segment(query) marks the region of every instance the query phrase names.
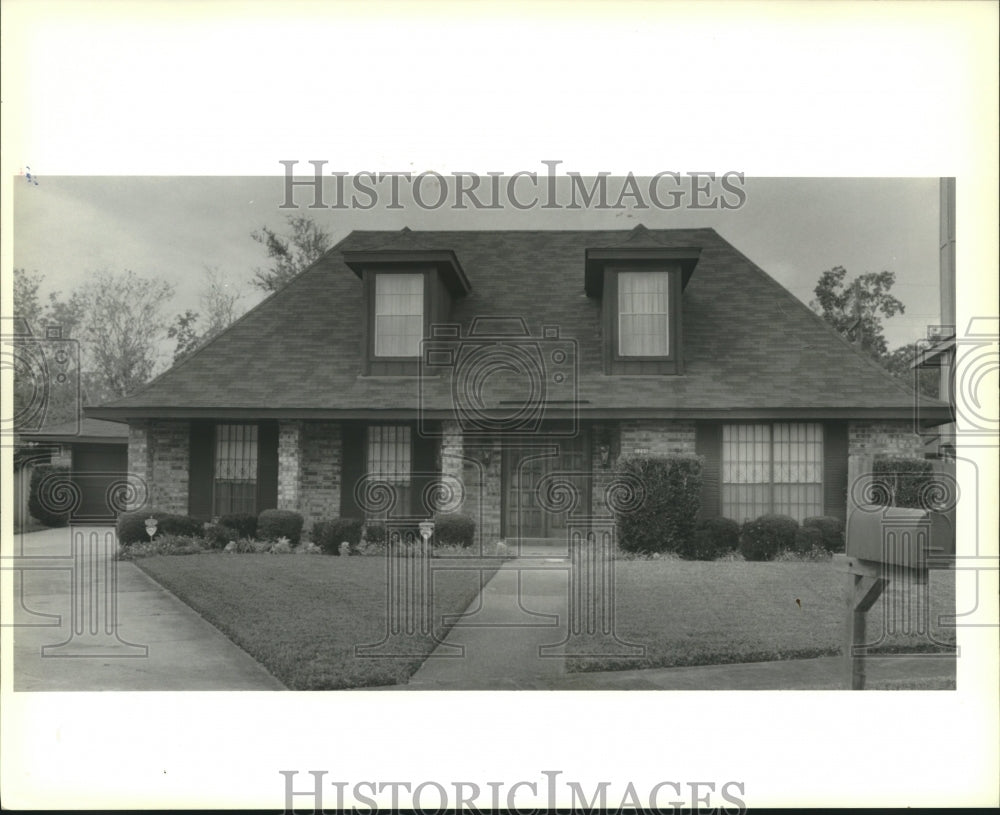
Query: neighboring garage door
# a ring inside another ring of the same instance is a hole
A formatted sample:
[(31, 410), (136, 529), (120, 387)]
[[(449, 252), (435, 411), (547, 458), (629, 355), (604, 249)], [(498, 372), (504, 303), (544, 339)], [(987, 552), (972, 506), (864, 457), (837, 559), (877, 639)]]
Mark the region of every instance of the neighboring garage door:
[(72, 455), (72, 465), (73, 479), (80, 491), (81, 497), (80, 507), (73, 515), (75, 522), (92, 523), (114, 523), (116, 512), (109, 504), (109, 491), (115, 483), (121, 483), (127, 473), (127, 445), (89, 444), (74, 444)]

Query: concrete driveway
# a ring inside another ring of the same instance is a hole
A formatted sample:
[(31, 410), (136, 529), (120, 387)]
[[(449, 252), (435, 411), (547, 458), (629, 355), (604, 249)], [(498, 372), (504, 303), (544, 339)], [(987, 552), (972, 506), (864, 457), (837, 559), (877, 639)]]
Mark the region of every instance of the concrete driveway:
[[(285, 687), (263, 667), (190, 608), (145, 575), (132, 563), (108, 559), (103, 548), (110, 528), (80, 527), (48, 530), (15, 536), (12, 560), (5, 560), (3, 567), (14, 569), (14, 616), (3, 623), (14, 626), (13, 685), (14, 691), (139, 691), (281, 690)], [(111, 618), (117, 604), (117, 627)]]

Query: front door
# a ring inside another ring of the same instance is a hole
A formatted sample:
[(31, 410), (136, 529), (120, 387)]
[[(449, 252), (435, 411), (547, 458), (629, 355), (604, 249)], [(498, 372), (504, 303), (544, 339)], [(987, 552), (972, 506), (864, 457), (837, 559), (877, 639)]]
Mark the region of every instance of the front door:
[(576, 437), (541, 437), (504, 446), (503, 474), (504, 492), (504, 536), (509, 539), (552, 539), (565, 540), (567, 520), (570, 514), (585, 515), (589, 513), (590, 495), (590, 448), (587, 434), (582, 429)]

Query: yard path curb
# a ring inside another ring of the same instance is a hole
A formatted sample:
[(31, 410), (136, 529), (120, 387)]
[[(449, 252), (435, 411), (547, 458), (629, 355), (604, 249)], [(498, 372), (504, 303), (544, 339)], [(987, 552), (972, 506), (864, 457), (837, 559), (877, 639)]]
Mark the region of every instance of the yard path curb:
[[(438, 687), (455, 684), (473, 687), (500, 681), (508, 688), (531, 687), (553, 681), (565, 674), (565, 663), (559, 645), (566, 637), (568, 606), (568, 578), (567, 563), (561, 559), (545, 560), (521, 558), (503, 563), (444, 638), (445, 647), (437, 648), (410, 679), (407, 688)], [(462, 649), (462, 657), (446, 656), (456, 646)]]
[[(105, 650), (106, 656), (64, 658), (41, 655), (42, 646), (59, 644), (69, 639), (71, 603), (69, 570), (58, 569), (24, 571), (23, 606), (14, 618), (13, 687), (15, 691), (239, 691), (285, 690), (285, 686), (259, 663), (178, 598), (128, 561), (117, 561), (118, 635), (123, 644)], [(70, 550), (69, 529), (53, 529), (19, 537), (25, 556), (65, 556)], [(42, 618), (27, 613), (59, 615), (59, 625), (38, 626)], [(124, 656), (135, 651), (124, 643), (148, 647), (148, 656)]]

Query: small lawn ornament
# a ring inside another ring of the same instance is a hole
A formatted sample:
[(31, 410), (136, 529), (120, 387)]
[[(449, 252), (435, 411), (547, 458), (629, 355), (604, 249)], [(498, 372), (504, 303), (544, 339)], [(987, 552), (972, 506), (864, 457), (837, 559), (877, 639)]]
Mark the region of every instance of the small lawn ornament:
[(423, 541), (425, 551), (429, 545), (429, 541), (434, 532), (435, 526), (434, 521), (423, 521), (419, 523), (419, 532)]
[(151, 542), (157, 531), (158, 522), (155, 517), (151, 516), (145, 520), (144, 524), (145, 526), (145, 530)]

